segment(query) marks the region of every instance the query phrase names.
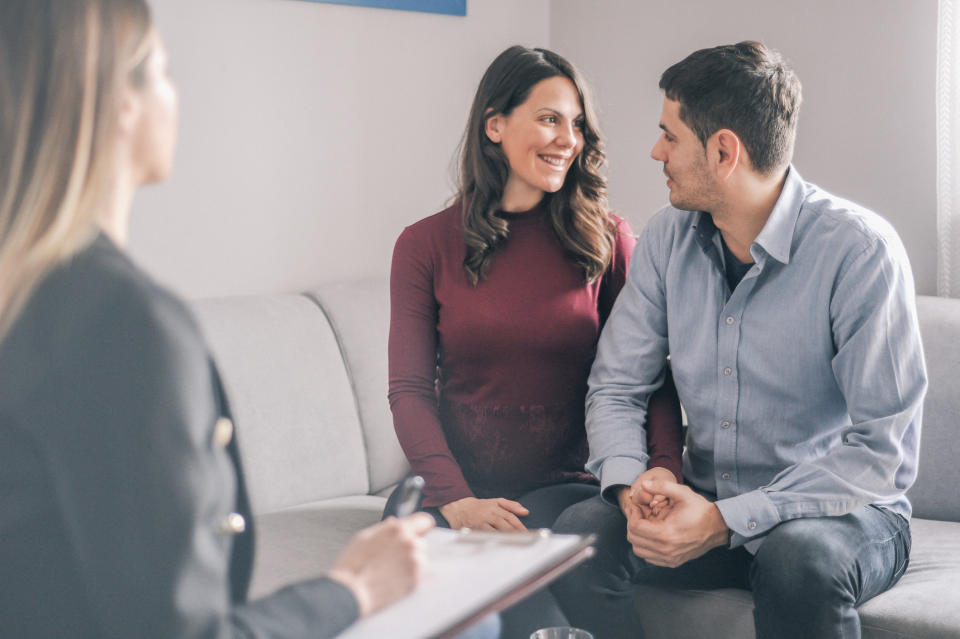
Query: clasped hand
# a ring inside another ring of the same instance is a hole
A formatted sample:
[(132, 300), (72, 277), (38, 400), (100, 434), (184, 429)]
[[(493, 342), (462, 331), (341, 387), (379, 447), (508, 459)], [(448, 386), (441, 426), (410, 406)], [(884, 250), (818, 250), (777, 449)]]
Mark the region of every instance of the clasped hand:
[(672, 473), (661, 468), (653, 468), (640, 475), (632, 486), (623, 488), (619, 495), (620, 506), (627, 519), (627, 539), (636, 555), (656, 566), (677, 567), (704, 554), (711, 549), (726, 544), (728, 529), (720, 512), (715, 505), (688, 487), (677, 483)]

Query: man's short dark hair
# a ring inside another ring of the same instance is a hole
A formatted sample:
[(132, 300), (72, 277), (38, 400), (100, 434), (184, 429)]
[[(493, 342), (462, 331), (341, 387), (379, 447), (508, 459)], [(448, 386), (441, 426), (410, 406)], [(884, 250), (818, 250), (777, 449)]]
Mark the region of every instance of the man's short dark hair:
[(716, 131), (726, 128), (736, 133), (743, 142), (755, 170), (767, 174), (791, 162), (801, 97), (801, 84), (791, 68), (776, 51), (759, 42), (746, 41), (740, 43), (699, 50), (667, 69), (661, 77), (659, 85), (667, 97), (680, 103), (680, 118), (693, 130), (703, 145)]

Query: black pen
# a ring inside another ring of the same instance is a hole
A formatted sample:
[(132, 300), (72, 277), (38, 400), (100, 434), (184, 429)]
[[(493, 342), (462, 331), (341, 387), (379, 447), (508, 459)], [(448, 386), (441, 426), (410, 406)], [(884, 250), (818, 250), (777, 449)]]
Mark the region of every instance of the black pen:
[(421, 476), (415, 475), (411, 475), (404, 480), (397, 489), (397, 497), (394, 503), (396, 504), (393, 515), (399, 518), (405, 517), (417, 511), (422, 501), (423, 494), (424, 480)]

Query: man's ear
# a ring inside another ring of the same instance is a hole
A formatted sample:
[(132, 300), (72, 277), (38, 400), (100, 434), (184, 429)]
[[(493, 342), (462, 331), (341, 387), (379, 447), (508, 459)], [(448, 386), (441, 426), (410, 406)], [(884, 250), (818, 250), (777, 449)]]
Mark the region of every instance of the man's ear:
[(743, 158), (744, 150), (740, 138), (732, 131), (728, 129), (719, 129), (708, 141), (708, 156), (713, 160), (718, 179), (725, 180), (733, 173)]
[(498, 113), (487, 118), (485, 122), (485, 132), (487, 136), (493, 143), (498, 144), (502, 141), (502, 130), (504, 123), (503, 115)]

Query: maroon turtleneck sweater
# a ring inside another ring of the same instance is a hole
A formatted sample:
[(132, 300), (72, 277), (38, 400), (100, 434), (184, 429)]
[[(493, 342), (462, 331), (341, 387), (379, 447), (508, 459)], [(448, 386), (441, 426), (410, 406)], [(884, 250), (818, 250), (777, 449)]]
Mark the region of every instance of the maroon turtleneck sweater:
[[(499, 213), (509, 224), (509, 238), (492, 259), (487, 277), (475, 287), (468, 283), (462, 265), (466, 252), (459, 204), (405, 228), (395, 245), (391, 277), (391, 319), (389, 345), (389, 398), (398, 439), (414, 471), (426, 479), (424, 506), (439, 506), (468, 496), (515, 498), (535, 488), (565, 482), (597, 482), (584, 468), (588, 452), (584, 423), (584, 405), (588, 378), (600, 330), (627, 276), (629, 257), (636, 242), (627, 223), (619, 217), (611, 265), (602, 279), (586, 285), (583, 271), (567, 257), (555, 236), (545, 205), (523, 213)], [(650, 466), (661, 466), (681, 476), (680, 406), (671, 380), (650, 401), (647, 426)]]

